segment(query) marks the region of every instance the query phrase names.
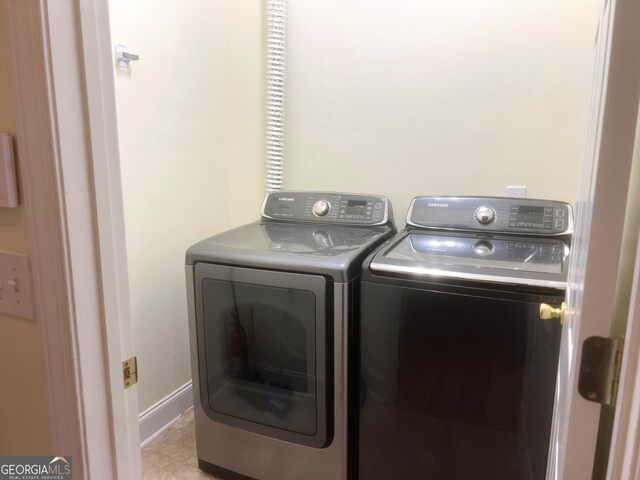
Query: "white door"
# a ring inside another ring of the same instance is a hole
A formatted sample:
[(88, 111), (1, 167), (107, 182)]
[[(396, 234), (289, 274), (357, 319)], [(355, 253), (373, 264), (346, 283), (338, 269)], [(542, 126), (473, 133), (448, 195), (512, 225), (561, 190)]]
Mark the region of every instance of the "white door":
[[(548, 479), (581, 480), (591, 479), (601, 406), (581, 398), (577, 391), (577, 373), (581, 358), (581, 349), (585, 339), (592, 336), (608, 337), (610, 333), (621, 244), (638, 109), (638, 89), (640, 85), (640, 68), (637, 47), (640, 43), (639, 13), (640, 3), (635, 0), (605, 0), (594, 49), (595, 57), (588, 129), (584, 154), (583, 169), (576, 214), (576, 230), (574, 234), (567, 293), (567, 315), (561, 348), (562, 354), (559, 367), (558, 404), (554, 426), (555, 436)], [(561, 189), (562, 179), (554, 179)]]

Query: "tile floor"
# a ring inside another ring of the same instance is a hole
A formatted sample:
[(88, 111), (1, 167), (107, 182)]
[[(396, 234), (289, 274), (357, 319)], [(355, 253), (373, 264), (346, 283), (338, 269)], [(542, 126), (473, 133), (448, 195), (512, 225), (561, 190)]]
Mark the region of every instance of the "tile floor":
[(199, 470), (197, 464), (193, 408), (186, 412), (166, 430), (142, 449), (142, 480), (190, 480), (194, 479), (211, 480), (220, 478), (208, 474)]

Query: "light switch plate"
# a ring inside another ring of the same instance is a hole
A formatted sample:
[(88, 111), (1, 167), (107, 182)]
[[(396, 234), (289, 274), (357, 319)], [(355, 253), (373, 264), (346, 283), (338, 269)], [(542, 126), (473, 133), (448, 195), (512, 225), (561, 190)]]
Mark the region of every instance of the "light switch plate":
[(30, 319), (34, 319), (34, 314), (31, 277), (30, 272), (28, 255), (8, 252), (4, 251), (0, 251), (0, 313)]
[(12, 138), (8, 133), (0, 133), (0, 207), (9, 208), (13, 208), (18, 206), (17, 184), (16, 180)]

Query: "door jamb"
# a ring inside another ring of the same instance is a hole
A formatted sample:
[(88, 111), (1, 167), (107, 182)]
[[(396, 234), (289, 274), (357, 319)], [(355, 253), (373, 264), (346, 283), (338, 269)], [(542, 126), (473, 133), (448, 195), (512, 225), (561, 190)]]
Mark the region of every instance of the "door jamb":
[(114, 176), (113, 164), (119, 169), (115, 99), (110, 59), (105, 58), (104, 42), (110, 44), (108, 5), (105, 1), (8, 0), (1, 5), (8, 42), (19, 157), (32, 269), (35, 310), (43, 353), (52, 454), (73, 456), (74, 473), (80, 478), (135, 478), (140, 476), (139, 438), (135, 389), (123, 390), (121, 367), (123, 348), (120, 341), (130, 339), (122, 329), (128, 327), (127, 279), (122, 210), (118, 211), (119, 176)]

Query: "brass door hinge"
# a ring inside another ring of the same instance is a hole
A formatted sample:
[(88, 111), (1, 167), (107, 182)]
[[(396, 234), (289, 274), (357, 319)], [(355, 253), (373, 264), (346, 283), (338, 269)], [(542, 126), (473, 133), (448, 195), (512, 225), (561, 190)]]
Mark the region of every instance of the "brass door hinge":
[(137, 358), (134, 356), (122, 362), (123, 373), (124, 387), (125, 389), (137, 383), (138, 379)]
[(615, 406), (618, 391), (624, 344), (624, 338), (614, 339), (595, 336), (586, 339), (583, 345), (578, 384), (578, 390), (581, 396), (590, 401), (611, 406)]

